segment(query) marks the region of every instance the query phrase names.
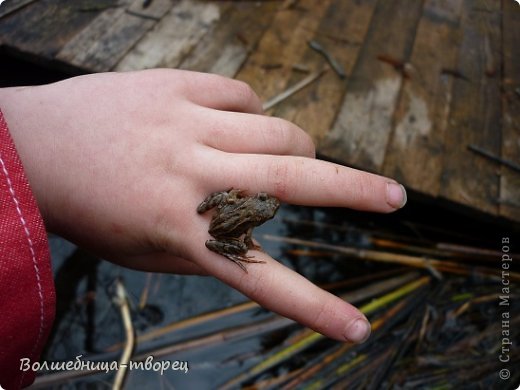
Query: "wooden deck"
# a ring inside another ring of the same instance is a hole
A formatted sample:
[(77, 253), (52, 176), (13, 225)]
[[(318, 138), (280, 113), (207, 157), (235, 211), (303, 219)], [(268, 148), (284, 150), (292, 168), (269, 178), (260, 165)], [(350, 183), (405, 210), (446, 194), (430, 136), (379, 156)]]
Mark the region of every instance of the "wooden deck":
[[(417, 193), (515, 221), (520, 221), (520, 172), (515, 168), (520, 162), (520, 6), (512, 0), (339, 0), (239, 1), (154, 0), (144, 9), (145, 0), (7, 0), (0, 7), (0, 43), (5, 49), (50, 66), (89, 72), (167, 67), (188, 69), (218, 73), (246, 81), (267, 101), (329, 63), (323, 55), (308, 45), (314, 39), (343, 68), (346, 78), (330, 69), (309, 85), (269, 110), (271, 114), (296, 122), (312, 135), (322, 156), (352, 166), (394, 177)], [(472, 151), (471, 147), (483, 150), (506, 162), (501, 163)]]

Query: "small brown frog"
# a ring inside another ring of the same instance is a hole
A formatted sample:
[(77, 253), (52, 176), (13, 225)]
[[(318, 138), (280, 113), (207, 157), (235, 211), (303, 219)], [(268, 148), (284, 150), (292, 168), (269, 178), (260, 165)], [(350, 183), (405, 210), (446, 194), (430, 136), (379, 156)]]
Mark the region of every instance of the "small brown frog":
[(273, 218), (280, 205), (279, 200), (265, 193), (258, 193), (253, 196), (247, 196), (243, 190), (232, 189), (227, 191), (211, 193), (196, 209), (199, 214), (216, 207), (217, 209), (210, 222), (209, 233), (216, 240), (207, 240), (205, 244), (207, 248), (214, 252), (224, 256), (234, 262), (247, 273), (247, 269), (243, 263), (264, 263), (264, 261), (254, 260), (246, 254), (249, 249), (261, 249), (252, 242), (252, 229)]

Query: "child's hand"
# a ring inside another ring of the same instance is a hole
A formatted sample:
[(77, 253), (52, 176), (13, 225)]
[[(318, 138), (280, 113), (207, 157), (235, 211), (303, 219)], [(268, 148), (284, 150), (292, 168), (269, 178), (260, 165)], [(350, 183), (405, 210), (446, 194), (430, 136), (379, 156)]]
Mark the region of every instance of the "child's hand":
[(261, 102), (249, 87), (243, 83), (213, 75), (173, 70), (150, 70), (132, 73), (89, 75), (39, 87), (5, 89), (0, 91), (0, 103), (48, 229), (104, 257), (126, 266), (149, 271), (213, 275), (239, 290), (265, 307), (302, 323), (328, 336), (339, 340), (362, 341), (369, 335), (369, 326), (363, 315), (354, 307), (320, 288), (261, 252), (250, 253), (267, 264), (251, 264), (247, 274), (231, 261), (206, 249), (210, 214), (197, 215), (196, 207), (211, 192), (236, 188), (252, 193), (267, 192), (284, 202), (305, 205), (345, 207), (389, 213), (402, 206), (406, 200), (404, 190), (392, 180), (314, 159), (314, 144), (303, 130), (285, 120), (261, 115)]

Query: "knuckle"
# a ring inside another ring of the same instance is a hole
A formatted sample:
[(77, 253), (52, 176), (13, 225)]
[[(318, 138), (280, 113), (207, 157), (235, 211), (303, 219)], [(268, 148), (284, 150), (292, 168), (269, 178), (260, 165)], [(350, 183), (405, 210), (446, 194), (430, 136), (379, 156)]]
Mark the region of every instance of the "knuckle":
[(316, 154), (316, 147), (311, 136), (306, 132), (300, 129), (301, 136), (301, 140), (303, 155), (307, 157), (315, 158)]
[(315, 157), (315, 146), (310, 136), (302, 129), (290, 121), (280, 118), (266, 117), (266, 122), (264, 126), (262, 126), (263, 132), (263, 141), (267, 147), (274, 144), (278, 145), (279, 154), (290, 154), (299, 155), (307, 157)]
[(237, 80), (233, 80), (234, 84), (235, 92), (243, 101), (253, 104), (260, 109), (261, 107), (261, 103), (260, 99), (256, 93), (249, 84), (243, 81)]
[(291, 188), (291, 183), (294, 179), (293, 175), (288, 174), (290, 171), (288, 162), (277, 159), (273, 159), (267, 171), (267, 183), (269, 183), (269, 188), (271, 188), (274, 196), (282, 199), (286, 197), (289, 188)]
[(372, 198), (374, 190), (371, 180), (365, 175), (359, 175), (353, 183), (354, 189), (352, 193), (353, 198), (353, 202), (357, 204), (364, 204), (368, 200)]
[(265, 141), (267, 145), (274, 144), (283, 145), (287, 150), (291, 143), (292, 135), (287, 121), (279, 118), (268, 118), (269, 122), (265, 128)]

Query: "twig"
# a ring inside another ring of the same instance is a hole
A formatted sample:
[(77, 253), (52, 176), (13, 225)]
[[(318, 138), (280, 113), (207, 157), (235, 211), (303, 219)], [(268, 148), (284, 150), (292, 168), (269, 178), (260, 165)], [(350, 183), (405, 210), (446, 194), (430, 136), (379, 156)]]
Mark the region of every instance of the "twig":
[(520, 172), (520, 165), (510, 160), (507, 160), (497, 156), (488, 151), (481, 148), (475, 145), (471, 144), (467, 146), (468, 150), (473, 152), (490, 160), (503, 165), (517, 172)]
[(142, 310), (146, 305), (149, 293), (150, 285), (153, 274), (151, 273), (147, 273), (146, 281), (145, 286), (142, 291), (139, 302), (139, 307), (138, 305), (139, 310)]
[(353, 304), (366, 300), (385, 293), (405, 284), (418, 279), (420, 275), (416, 272), (408, 272), (401, 275), (379, 281), (372, 283), (365, 287), (352, 291), (350, 291), (340, 295), (340, 298)]
[(149, 15), (144, 13), (142, 13), (128, 9), (126, 9), (125, 12), (130, 15), (141, 18), (156, 21), (160, 21), (161, 19), (162, 18), (153, 15)]
[[(366, 249), (336, 245), (288, 237), (275, 236), (266, 234), (262, 237), (267, 240), (283, 242), (300, 245), (331, 250), (359, 259), (382, 262), (400, 264), (418, 268), (427, 269), (433, 266), (436, 270), (446, 272), (468, 276), (475, 273), (489, 278), (493, 280), (500, 280), (500, 271), (487, 267), (465, 265), (455, 262), (409, 255)], [(510, 272), (509, 276), (511, 281), (520, 281), (520, 273), (514, 272)]]
[(321, 54), (325, 58), (332, 68), (338, 75), (341, 79), (345, 79), (347, 76), (345, 71), (339, 63), (321, 44), (314, 40), (309, 40), (308, 44), (311, 48)]
[[(442, 251), (447, 251), (452, 256), (466, 255), (469, 258), (474, 260), (476, 256), (480, 260), (485, 260), (496, 261), (496, 258), (500, 257), (503, 254), (499, 251), (482, 248), (473, 247), (455, 244), (441, 242), (441, 243), (436, 244), (436, 248)], [(511, 257), (518, 257), (519, 253), (511, 253)]]
[(324, 68), (320, 70), (313, 73), (301, 80), (301, 81), (290, 87), (283, 92), (276, 96), (270, 99), (263, 104), (263, 110), (265, 111), (275, 106), (276, 105), (302, 89), (320, 77), (326, 72), (327, 68)]
[(448, 75), (458, 79), (461, 79), (469, 82), (471, 80), (463, 74), (463, 73), (456, 69), (442, 68), (441, 70), (441, 74), (446, 75)]
[[(137, 336), (137, 343), (141, 344), (145, 342), (172, 332), (177, 331), (218, 319), (226, 316), (243, 312), (247, 310), (260, 307), (256, 302), (249, 301), (247, 302), (230, 307), (213, 311), (179, 321), (171, 323), (165, 326)], [(120, 343), (119, 343), (106, 348), (106, 351), (115, 351), (122, 347)]]
[(212, 346), (233, 341), (241, 340), (246, 338), (281, 329), (287, 326), (294, 324), (294, 321), (280, 316), (275, 316), (266, 320), (256, 322), (252, 324), (244, 325), (230, 328), (218, 333), (213, 333), (182, 342), (160, 347), (156, 349), (147, 351), (136, 356), (134, 360), (139, 361), (144, 360), (151, 355), (155, 358), (158, 358), (196, 348)]
[(394, 69), (402, 74), (404, 78), (410, 78), (411, 72), (413, 69), (411, 64), (407, 62), (398, 59), (389, 55), (385, 54), (381, 54), (377, 56), (377, 59), (382, 62), (389, 64), (394, 67)]
[[(497, 256), (501, 256), (501, 252), (489, 249), (446, 243), (438, 243), (422, 239), (416, 239), (409, 236), (404, 237), (400, 235), (390, 233), (383, 231), (377, 231), (356, 227), (299, 219), (283, 218), (284, 222), (292, 224), (314, 227), (324, 229), (332, 229), (343, 232), (360, 234), (364, 234), (368, 243), (376, 247), (409, 252), (430, 256), (441, 257), (456, 257), (461, 260), (472, 260), (487, 261), (495, 261)], [(323, 251), (309, 254), (303, 253), (303, 249), (290, 249), (291, 253), (299, 254), (309, 256), (316, 255), (320, 252), (324, 257), (331, 254)], [(421, 226), (420, 229), (426, 228), (432, 228), (427, 226)], [(510, 255), (514, 258), (514, 253)], [(296, 251), (301, 251), (301, 253), (295, 252)]]
[(117, 280), (116, 285), (116, 295), (115, 302), (120, 308), (121, 315), (125, 331), (126, 339), (126, 343), (121, 357), (119, 361), (119, 368), (116, 374), (112, 389), (117, 390), (122, 389), (127, 372), (129, 361), (135, 345), (135, 338), (126, 291), (121, 280)]

